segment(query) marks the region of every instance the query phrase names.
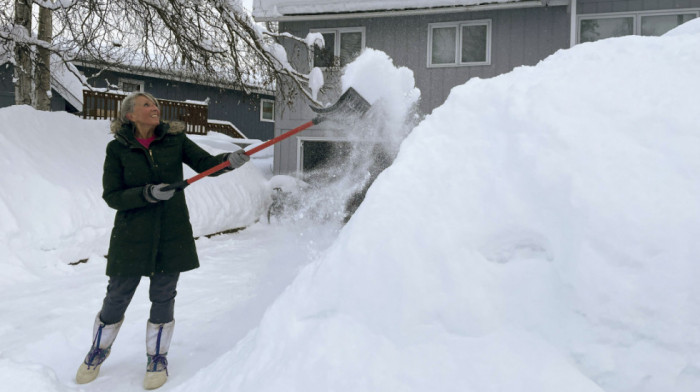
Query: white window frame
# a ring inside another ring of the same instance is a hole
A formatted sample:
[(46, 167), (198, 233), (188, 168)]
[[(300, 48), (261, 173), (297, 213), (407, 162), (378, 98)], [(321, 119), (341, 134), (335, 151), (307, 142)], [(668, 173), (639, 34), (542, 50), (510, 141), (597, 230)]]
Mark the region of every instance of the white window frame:
[[(261, 98), (260, 105), (260, 121), (263, 122), (275, 122), (275, 101), (269, 99)], [(272, 119), (268, 119), (264, 118), (264, 112), (263, 108), (265, 103), (269, 103), (272, 104)]]
[[(475, 20), (435, 23), (428, 24), (427, 61), (427, 68), (433, 68), (457, 67), (472, 66), (478, 66), (491, 65), (492, 28), (492, 23), (491, 19), (485, 19), (481, 20)], [(486, 57), (484, 62), (461, 62), (462, 38), (462, 26), (478, 26), (483, 25), (487, 26), (486, 41)], [(433, 30), (437, 28), (445, 28), (454, 27), (457, 33), (455, 51), (455, 63), (445, 64), (432, 64)]]
[(332, 136), (296, 136), (296, 176), (303, 176), (303, 143), (307, 141), (318, 142), (346, 142), (353, 143), (357, 142), (376, 143), (386, 142), (376, 138), (372, 138), (359, 140), (351, 139), (346, 137)]
[(628, 17), (633, 19), (632, 35), (641, 36), (641, 21), (642, 17), (651, 16), (670, 16), (684, 14), (695, 14), (696, 18), (700, 18), (700, 9), (690, 8), (692, 9), (683, 9), (643, 11), (608, 13), (590, 14), (581, 14), (577, 16), (576, 42), (577, 44), (581, 43), (581, 24), (583, 20), (615, 18)]
[(134, 79), (126, 78), (121, 78), (121, 76), (118, 80), (118, 87), (121, 91), (125, 91), (123, 89), (123, 84), (126, 83), (138, 85), (140, 86), (140, 90), (141, 92), (145, 92), (145, 81), (143, 80)]
[(303, 163), (303, 144), (305, 141), (338, 142), (351, 142), (353, 141), (347, 138), (337, 137), (330, 137), (308, 136), (300, 136), (296, 138), (297, 142), (296, 151), (297, 151), (296, 170), (297, 176), (301, 177), (304, 175), (302, 161)]
[[(358, 32), (361, 33), (361, 46), (360, 51), (364, 50), (366, 46), (366, 30), (364, 26), (358, 27), (329, 28), (319, 29), (311, 29), (310, 32), (323, 34), (324, 33), (334, 33), (334, 57), (340, 57), (340, 35), (343, 33), (354, 33)], [(315, 45), (312, 45), (309, 54), (309, 64), (310, 68), (315, 67), (314, 62), (314, 51)], [(323, 69), (331, 68), (333, 67), (317, 67)]]

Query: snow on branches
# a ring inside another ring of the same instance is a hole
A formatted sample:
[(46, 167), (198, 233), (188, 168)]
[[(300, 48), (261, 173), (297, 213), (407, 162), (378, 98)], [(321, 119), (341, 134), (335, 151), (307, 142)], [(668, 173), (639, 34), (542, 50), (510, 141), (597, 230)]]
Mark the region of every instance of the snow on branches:
[[(292, 87), (313, 102), (315, 95), (309, 85), (309, 75), (298, 70), (290, 64), (281, 41), (291, 39), (306, 45), (319, 44), (318, 37), (304, 39), (287, 34), (278, 34), (255, 22), (243, 7), (240, 0), (124, 0), (120, 1), (100, 0), (0, 0), (5, 6), (0, 13), (0, 46), (20, 44), (25, 47), (44, 48), (68, 62), (75, 60), (83, 61), (105, 68), (115, 64), (122, 66), (153, 70), (184, 77), (190, 80), (231, 85), (247, 90), (252, 87), (270, 88), (284, 84)], [(50, 42), (38, 39), (29, 22), (22, 31), (17, 26), (16, 15), (9, 12), (32, 4), (52, 10), (54, 31)]]

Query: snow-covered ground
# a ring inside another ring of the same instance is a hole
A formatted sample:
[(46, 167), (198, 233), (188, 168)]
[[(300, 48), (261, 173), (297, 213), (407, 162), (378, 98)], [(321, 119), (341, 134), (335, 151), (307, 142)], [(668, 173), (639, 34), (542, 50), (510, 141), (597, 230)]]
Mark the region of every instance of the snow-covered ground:
[[(700, 243), (700, 112), (697, 108), (700, 21), (693, 21), (663, 37), (627, 37), (584, 44), (558, 52), (539, 64), (488, 80), (475, 79), (454, 89), (445, 103), (420, 123), (404, 141), (394, 164), (380, 175), (357, 212), (345, 226), (297, 221), (282, 224), (254, 223), (265, 211), (272, 182), (258, 163), (217, 178), (206, 179), (187, 189), (194, 229), (199, 235), (232, 227), (249, 226), (241, 232), (197, 240), (202, 268), (182, 275), (176, 307), (177, 328), (169, 356), (171, 376), (163, 391), (531, 391), (687, 392), (700, 390)], [(106, 123), (13, 107), (0, 110), (0, 266), (0, 386), (12, 391), (139, 390), (144, 365), (143, 340), (148, 304), (145, 285), (138, 290), (112, 354), (95, 383), (77, 387), (72, 378), (89, 345), (92, 322), (104, 293), (104, 243), (113, 215), (100, 199), (101, 162), (108, 137)], [(407, 70), (386, 67), (386, 57), (369, 50), (356, 62), (376, 65), (388, 90), (407, 91)], [(406, 96), (382, 100), (387, 116), (407, 109)], [(214, 136), (196, 141), (213, 152), (222, 151)], [(90, 260), (72, 267), (68, 262), (86, 256)]]

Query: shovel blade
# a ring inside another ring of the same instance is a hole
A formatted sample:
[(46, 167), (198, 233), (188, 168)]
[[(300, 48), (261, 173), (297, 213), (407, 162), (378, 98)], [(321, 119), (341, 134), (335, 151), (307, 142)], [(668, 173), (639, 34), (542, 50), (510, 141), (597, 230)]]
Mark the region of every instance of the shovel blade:
[(312, 110), (322, 116), (324, 120), (343, 120), (347, 121), (349, 119), (358, 118), (365, 114), (370, 109), (371, 105), (354, 89), (350, 86), (341, 96), (336, 103), (331, 106), (324, 108), (319, 108), (311, 107)]

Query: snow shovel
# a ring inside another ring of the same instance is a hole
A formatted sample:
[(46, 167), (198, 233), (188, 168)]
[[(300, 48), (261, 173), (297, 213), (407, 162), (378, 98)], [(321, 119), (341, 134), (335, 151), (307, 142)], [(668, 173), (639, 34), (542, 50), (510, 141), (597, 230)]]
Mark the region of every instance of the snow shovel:
[[(346, 120), (348, 118), (360, 117), (370, 109), (371, 105), (356, 91), (351, 87), (344, 93), (343, 93), (336, 103), (326, 108), (310, 108), (318, 114), (314, 119), (300, 126), (282, 134), (245, 152), (246, 155), (250, 156), (266, 148), (317, 124), (330, 119)], [(170, 190), (172, 189), (181, 190), (196, 181), (219, 171), (231, 165), (227, 160), (215, 166), (188, 179), (168, 185), (162, 190)]]

